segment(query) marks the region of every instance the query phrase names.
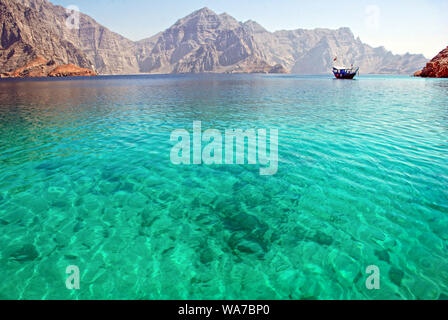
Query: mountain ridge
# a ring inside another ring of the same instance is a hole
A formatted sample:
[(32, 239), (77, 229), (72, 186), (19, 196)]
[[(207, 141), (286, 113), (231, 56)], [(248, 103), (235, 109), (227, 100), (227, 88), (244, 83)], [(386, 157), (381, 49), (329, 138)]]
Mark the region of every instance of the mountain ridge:
[(363, 43), (346, 26), (335, 30), (325, 28), (286, 30), (269, 32), (260, 24), (252, 20), (240, 22), (227, 13), (218, 14), (206, 7), (198, 10), (178, 20), (169, 28), (151, 37), (136, 41), (132, 41), (106, 28), (87, 15), (80, 13), (79, 30), (71, 30), (64, 25), (68, 15), (63, 7), (54, 5), (46, 0), (0, 0), (0, 7), (5, 8), (0, 15), (0, 20), (2, 40), (0, 50), (0, 72), (10, 72), (14, 69), (22, 66), (39, 56), (55, 61), (60, 64), (73, 64), (105, 74), (170, 73), (272, 73), (306, 73), (313, 74), (328, 73), (336, 55), (342, 64), (359, 64), (363, 73), (377, 73), (410, 74), (423, 67), (427, 60), (423, 55), (396, 55), (382, 47), (375, 48)]

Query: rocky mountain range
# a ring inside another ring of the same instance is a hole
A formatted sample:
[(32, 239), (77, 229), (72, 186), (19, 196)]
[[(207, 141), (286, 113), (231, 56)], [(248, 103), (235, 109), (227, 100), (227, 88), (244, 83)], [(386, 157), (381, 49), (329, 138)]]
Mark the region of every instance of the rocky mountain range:
[(359, 65), (362, 73), (401, 74), (411, 74), (425, 65), (427, 59), (422, 55), (395, 55), (383, 48), (374, 48), (356, 39), (350, 29), (342, 28), (335, 30), (323, 29), (270, 32), (254, 21), (240, 22), (227, 14), (217, 14), (206, 7), (179, 20), (168, 29), (150, 38), (135, 42), (109, 30), (87, 15), (80, 13), (79, 29), (68, 28), (66, 22), (69, 15), (64, 7), (52, 5), (48, 0), (0, 0), (0, 20), (1, 32), (0, 55), (0, 73), (11, 72), (26, 65), (39, 57), (53, 61), (58, 64), (71, 64), (84, 68), (89, 68), (103, 74), (170, 73), (280, 73), (319, 74), (328, 73), (333, 63), (333, 58), (337, 55), (339, 63), (347, 65), (352, 64)]

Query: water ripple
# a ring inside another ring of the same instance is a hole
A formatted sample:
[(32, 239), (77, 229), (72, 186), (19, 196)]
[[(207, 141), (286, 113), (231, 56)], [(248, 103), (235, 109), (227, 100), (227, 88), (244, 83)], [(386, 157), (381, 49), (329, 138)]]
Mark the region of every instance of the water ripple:
[[(69, 81), (0, 81), (0, 272), (7, 281), (0, 282), (0, 297), (11, 299), (412, 299), (440, 299), (448, 297), (448, 174), (448, 81), (402, 77), (362, 77), (357, 81), (334, 81), (326, 77), (280, 76), (152, 76), (106, 77)], [(186, 128), (190, 131), (195, 120), (201, 120), (205, 128), (279, 128), (279, 172), (273, 177), (262, 177), (255, 166), (174, 166), (169, 162), (171, 130)], [(82, 270), (81, 288), (87, 288), (73, 294), (65, 288), (65, 267), (75, 264)], [(381, 290), (373, 292), (365, 289), (365, 267), (379, 265), (383, 276)]]

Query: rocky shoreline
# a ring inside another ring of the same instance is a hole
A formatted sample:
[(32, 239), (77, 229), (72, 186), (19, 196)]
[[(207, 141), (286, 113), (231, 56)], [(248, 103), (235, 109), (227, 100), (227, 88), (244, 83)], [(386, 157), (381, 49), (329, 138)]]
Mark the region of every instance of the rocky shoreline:
[(414, 76), (418, 77), (441, 78), (448, 78), (448, 47), (443, 50), (435, 57), (429, 62), (427, 64), (424, 69), (415, 73)]

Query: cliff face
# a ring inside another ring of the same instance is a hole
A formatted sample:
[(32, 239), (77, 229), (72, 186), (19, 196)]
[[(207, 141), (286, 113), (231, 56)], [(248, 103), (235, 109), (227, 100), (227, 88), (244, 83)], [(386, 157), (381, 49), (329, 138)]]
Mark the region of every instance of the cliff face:
[(32, 0), (40, 3), (39, 14), (45, 17), (56, 29), (61, 38), (71, 43), (84, 54), (92, 64), (95, 70), (102, 74), (127, 74), (138, 73), (139, 69), (136, 56), (136, 46), (134, 42), (118, 34), (111, 31), (98, 23), (90, 17), (84, 14), (80, 13), (79, 29), (71, 29), (66, 26), (66, 21), (69, 16), (64, 8), (60, 6), (55, 6), (45, 0)]
[(148, 54), (141, 57), (139, 61), (142, 72), (157, 73), (175, 73), (226, 72), (264, 72), (268, 73), (275, 67), (267, 62), (263, 53), (259, 48), (251, 32), (245, 29), (243, 25), (227, 14), (218, 15), (209, 9), (204, 8), (180, 20), (160, 35), (157, 40), (153, 42), (153, 48), (145, 50)]
[(366, 44), (362, 43), (360, 39), (356, 39), (349, 28), (342, 28), (335, 30), (325, 29), (282, 31), (271, 33), (266, 30), (255, 22), (248, 21), (246, 27), (254, 31), (254, 38), (270, 63), (280, 63), (293, 73), (306, 74), (317, 74), (328, 73), (332, 66), (334, 57), (338, 57), (338, 63), (349, 67), (353, 62), (363, 73), (384, 74), (410, 74), (415, 70), (415, 66), (423, 66), (425, 62), (425, 56), (409, 54), (396, 56), (382, 47), (374, 48)]
[(427, 63), (423, 70), (419, 71), (420, 72), (415, 73), (415, 76), (427, 77), (444, 78), (448, 78), (448, 47), (442, 51), (435, 57), (431, 61)]
[(349, 65), (352, 63), (360, 66), (363, 73), (409, 74), (427, 62), (423, 55), (394, 55), (383, 48), (373, 48), (356, 39), (348, 28), (334, 30), (324, 29), (269, 32), (254, 21), (239, 22), (227, 14), (218, 15), (205, 7), (178, 21), (170, 28), (150, 38), (135, 42), (125, 38), (107, 29), (88, 16), (81, 13), (79, 29), (71, 29), (66, 26), (66, 21), (69, 16), (64, 8), (52, 4), (46, 0), (0, 0), (0, 73), (11, 72), (33, 61), (39, 56), (60, 65), (69, 64), (92, 69), (104, 74), (165, 73), (193, 73), (208, 72), (231, 73), (283, 73), (288, 72), (306, 74), (328, 73), (336, 55), (341, 64)]
[(10, 72), (34, 60), (39, 56), (46, 57), (60, 64), (72, 63), (82, 67), (90, 67), (93, 65), (86, 54), (79, 49), (71, 42), (66, 39), (60, 37), (58, 30), (42, 16), (40, 12), (35, 9), (28, 6), (32, 4), (25, 1), (13, 0), (0, 0), (0, 22), (1, 30), (0, 53), (0, 72)]
[(1, 28), (0, 71), (5, 72), (11, 71), (33, 60), (38, 56), (53, 60), (60, 64), (73, 64), (81, 67), (93, 69), (104, 74), (122, 74), (139, 72), (136, 55), (136, 47), (135, 43), (107, 29), (88, 16), (81, 13), (80, 18), (79, 29), (70, 29), (65, 25), (69, 15), (64, 7), (53, 5), (46, 0), (0, 0), (0, 24)]

